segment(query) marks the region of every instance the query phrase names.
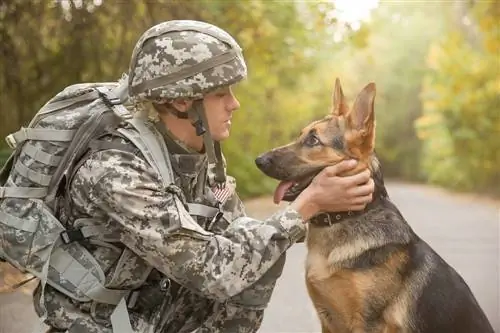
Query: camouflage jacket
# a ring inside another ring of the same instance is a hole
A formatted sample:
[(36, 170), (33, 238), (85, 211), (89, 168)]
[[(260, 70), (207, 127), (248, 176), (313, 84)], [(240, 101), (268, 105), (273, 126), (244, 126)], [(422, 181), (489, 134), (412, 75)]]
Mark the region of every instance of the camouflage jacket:
[[(193, 218), (185, 209), (182, 197), (189, 202), (216, 205), (216, 200), (206, 180), (207, 164), (206, 155), (190, 151), (174, 140), (163, 130), (170, 154), (177, 187), (182, 190), (182, 194), (162, 189), (160, 177), (130, 142), (117, 135), (108, 135), (101, 140), (127, 145), (131, 150), (106, 149), (91, 153), (83, 162), (71, 180), (68, 196), (70, 200), (68, 216), (69, 221), (84, 217), (90, 217), (104, 223), (109, 233), (102, 238), (118, 239), (122, 246), (90, 242), (86, 245), (106, 274), (106, 286), (110, 288), (138, 288), (148, 273), (146, 285), (157, 285), (158, 276), (166, 276), (183, 286), (209, 298), (221, 301), (228, 301), (254, 283), (272, 266), (289, 247), (304, 236), (305, 227), (299, 214), (289, 206), (262, 221), (246, 216), (242, 203), (235, 190), (222, 206), (223, 218), (212, 224), (205, 218)], [(109, 316), (114, 308), (103, 304), (88, 304), (74, 302), (48, 285), (45, 293), (49, 324), (65, 330), (77, 320), (90, 332), (99, 332), (98, 328), (92, 328), (96, 321), (109, 328)], [(142, 313), (131, 313), (132, 325), (137, 328), (144, 319)], [(228, 177), (230, 184), (235, 188), (234, 178)]]

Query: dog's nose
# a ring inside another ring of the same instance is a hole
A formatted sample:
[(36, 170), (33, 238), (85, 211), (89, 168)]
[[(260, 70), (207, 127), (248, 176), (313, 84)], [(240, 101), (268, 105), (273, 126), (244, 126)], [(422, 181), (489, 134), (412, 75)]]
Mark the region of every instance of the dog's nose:
[(263, 154), (259, 156), (255, 159), (255, 161), (256, 165), (260, 168), (267, 166), (270, 162), (270, 158), (268, 154)]

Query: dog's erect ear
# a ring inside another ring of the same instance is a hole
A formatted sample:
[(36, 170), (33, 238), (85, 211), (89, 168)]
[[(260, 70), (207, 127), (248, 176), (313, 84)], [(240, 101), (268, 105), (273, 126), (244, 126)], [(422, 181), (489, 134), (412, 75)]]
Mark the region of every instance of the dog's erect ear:
[(352, 109), (347, 118), (349, 126), (352, 131), (352, 137), (359, 141), (356, 144), (362, 153), (370, 153), (373, 151), (375, 142), (375, 126), (374, 107), (374, 103), (376, 92), (376, 87), (374, 83), (370, 83), (359, 93), (355, 101)]
[(368, 83), (358, 95), (354, 103), (352, 110), (349, 114), (348, 118), (352, 129), (362, 131), (366, 131), (373, 127), (374, 119), (374, 103), (376, 92), (376, 87), (374, 83)]
[(348, 110), (347, 106), (345, 103), (345, 97), (343, 93), (339, 78), (336, 78), (334, 91), (333, 95), (333, 99), (332, 114), (335, 116), (341, 116), (346, 114)]

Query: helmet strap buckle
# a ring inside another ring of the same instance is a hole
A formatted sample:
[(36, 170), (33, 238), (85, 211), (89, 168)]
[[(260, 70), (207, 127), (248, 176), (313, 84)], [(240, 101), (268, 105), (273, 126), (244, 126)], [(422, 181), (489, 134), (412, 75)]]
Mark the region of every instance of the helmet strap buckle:
[(222, 157), (221, 147), (219, 142), (214, 142), (209, 131), (207, 131), (208, 122), (203, 105), (202, 100), (194, 100), (192, 107), (188, 111), (189, 118), (192, 120), (192, 124), (196, 130), (196, 134), (199, 136), (203, 135), (204, 144), (208, 159), (209, 166), (214, 169), (213, 181), (219, 186), (223, 187), (226, 181), (226, 177)]
[(201, 135), (205, 134), (206, 130), (206, 129), (203, 125), (202, 121), (199, 119), (193, 123), (194, 128), (195, 126), (196, 134), (197, 136), (201, 136)]

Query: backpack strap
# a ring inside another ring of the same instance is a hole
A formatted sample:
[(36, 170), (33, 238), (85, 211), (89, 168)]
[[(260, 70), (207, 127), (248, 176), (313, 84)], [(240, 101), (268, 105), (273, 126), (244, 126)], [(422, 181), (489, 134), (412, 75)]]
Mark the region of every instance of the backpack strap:
[(143, 119), (137, 118), (133, 118), (126, 121), (136, 130), (132, 131), (119, 127), (118, 132), (127, 138), (139, 149), (150, 165), (152, 165), (159, 173), (162, 179), (163, 185), (166, 187), (170, 186), (174, 181), (174, 176), (166, 145), (160, 134), (154, 127), (146, 124)]
[(190, 215), (200, 216), (202, 217), (213, 218), (217, 216), (221, 210), (218, 208), (196, 203), (189, 203), (187, 204)]

